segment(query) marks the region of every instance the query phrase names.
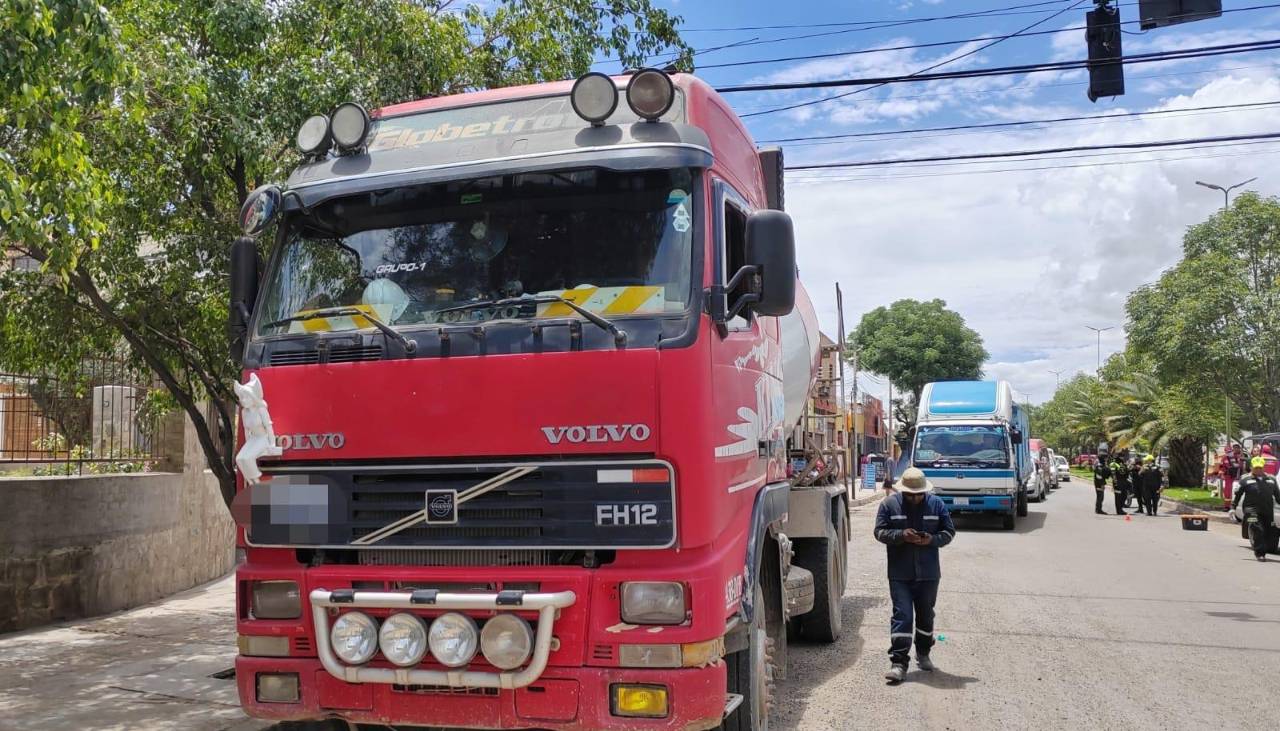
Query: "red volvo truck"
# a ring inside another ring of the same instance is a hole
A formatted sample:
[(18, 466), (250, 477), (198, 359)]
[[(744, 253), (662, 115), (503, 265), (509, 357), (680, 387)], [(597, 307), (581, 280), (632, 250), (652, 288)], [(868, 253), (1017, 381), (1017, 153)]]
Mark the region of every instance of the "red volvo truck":
[[(846, 566), (847, 498), (839, 486), (795, 488), (786, 481), (787, 438), (814, 383), (818, 338), (813, 307), (798, 281), (791, 221), (783, 210), (782, 151), (758, 149), (728, 104), (694, 76), (647, 71), (433, 98), (367, 112), (355, 103), (305, 121), (297, 137), (306, 158), (283, 187), (266, 186), (250, 195), (240, 217), (246, 235), (232, 245), (231, 349), (243, 368), (240, 479), (234, 509), (245, 559), (238, 569), (238, 686), (243, 707), (253, 717), (501, 729), (757, 729), (767, 727), (771, 684), (785, 672), (787, 636), (831, 641), (838, 635)], [(254, 238), (268, 229), (276, 236), (264, 263)]]

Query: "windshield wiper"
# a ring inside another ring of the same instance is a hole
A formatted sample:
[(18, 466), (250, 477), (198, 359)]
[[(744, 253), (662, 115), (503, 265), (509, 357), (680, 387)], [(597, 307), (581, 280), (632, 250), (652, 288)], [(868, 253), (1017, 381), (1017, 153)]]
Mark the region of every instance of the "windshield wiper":
[(402, 344), (407, 354), (411, 355), (415, 353), (417, 349), (416, 343), (392, 328), (371, 313), (352, 306), (336, 306), (311, 311), (291, 316), (267, 323), (262, 327), (273, 327), (295, 322), (307, 321), (322, 318), (346, 316), (358, 316), (367, 320), (389, 338), (393, 338)]
[(628, 334), (613, 322), (585, 308), (566, 298), (556, 295), (538, 295), (492, 300), (481, 300), (451, 307), (437, 310), (436, 315), (448, 312), (456, 312), (487, 307), (502, 307), (530, 303), (536, 304), (545, 303), (563, 303), (589, 321), (613, 335), (616, 347), (625, 349), (628, 339)]

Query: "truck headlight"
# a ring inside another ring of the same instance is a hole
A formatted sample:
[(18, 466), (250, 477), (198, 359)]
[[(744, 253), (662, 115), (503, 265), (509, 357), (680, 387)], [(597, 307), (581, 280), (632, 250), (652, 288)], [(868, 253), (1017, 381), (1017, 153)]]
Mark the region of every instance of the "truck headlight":
[(330, 633), (331, 644), (335, 654), (346, 663), (354, 665), (364, 664), (372, 658), (378, 649), (378, 630), (376, 622), (368, 616), (360, 612), (348, 612), (343, 614), (335, 621)]
[(447, 613), (435, 619), (431, 624), (428, 635), (429, 647), (434, 657), (441, 663), (449, 667), (461, 667), (470, 662), (477, 652), (479, 640), (475, 622), (467, 616), (456, 613)]
[(525, 663), (531, 654), (533, 645), (533, 635), (528, 623), (520, 617), (510, 614), (500, 614), (487, 621), (481, 631), (480, 644), (483, 655), (489, 663), (502, 670), (513, 670)]
[(397, 666), (406, 667), (415, 665), (421, 661), (427, 650), (427, 627), (424, 621), (416, 616), (399, 612), (387, 618), (383, 623), (379, 631), (379, 646), (386, 659)]
[(254, 619), (295, 619), (301, 616), (301, 601), (297, 583), (293, 581), (273, 580), (269, 581), (251, 581), (251, 610)]
[(683, 583), (675, 582), (624, 582), (621, 586), (621, 616), (623, 621), (630, 624), (645, 625), (670, 625), (679, 624), (685, 621), (687, 610)]

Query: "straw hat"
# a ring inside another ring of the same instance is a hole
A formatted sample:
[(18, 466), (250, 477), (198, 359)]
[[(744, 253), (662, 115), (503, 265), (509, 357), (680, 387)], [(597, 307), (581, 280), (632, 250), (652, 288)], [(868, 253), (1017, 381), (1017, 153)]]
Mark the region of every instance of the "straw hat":
[(928, 481), (922, 470), (913, 467), (905, 470), (894, 486), (901, 492), (913, 494), (930, 493), (933, 489), (932, 483)]

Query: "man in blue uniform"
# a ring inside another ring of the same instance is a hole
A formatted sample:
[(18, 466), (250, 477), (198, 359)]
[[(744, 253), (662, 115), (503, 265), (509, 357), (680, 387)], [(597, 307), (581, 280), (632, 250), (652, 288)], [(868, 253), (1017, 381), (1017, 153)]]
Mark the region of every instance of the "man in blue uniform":
[(884, 675), (890, 684), (901, 683), (909, 666), (909, 653), (914, 640), (917, 664), (923, 671), (936, 669), (929, 656), (934, 643), (934, 610), (940, 579), (939, 549), (952, 541), (955, 531), (948, 509), (941, 499), (931, 494), (933, 487), (921, 470), (913, 467), (906, 470), (897, 481), (897, 493), (883, 499), (877, 514), (874, 532), (876, 539), (887, 545), (888, 575), (893, 609), (890, 627), (890, 649), (891, 669)]

